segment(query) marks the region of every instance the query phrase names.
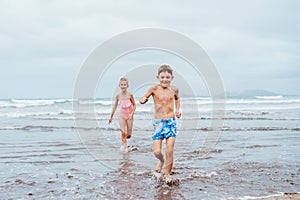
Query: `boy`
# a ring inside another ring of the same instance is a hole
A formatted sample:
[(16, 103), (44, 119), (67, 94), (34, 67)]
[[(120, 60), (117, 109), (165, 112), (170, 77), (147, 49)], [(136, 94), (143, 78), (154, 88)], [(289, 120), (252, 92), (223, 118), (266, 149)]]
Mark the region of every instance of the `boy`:
[[(153, 149), (155, 157), (160, 160), (156, 168), (156, 172), (160, 173), (163, 167), (165, 160), (166, 163), (165, 178), (167, 182), (171, 180), (170, 175), (172, 169), (173, 163), (173, 157), (174, 147), (176, 135), (176, 124), (175, 115), (178, 119), (181, 117), (180, 106), (179, 91), (177, 87), (171, 86), (171, 82), (174, 78), (173, 71), (171, 67), (167, 65), (163, 65), (159, 67), (157, 77), (159, 84), (152, 86), (147, 92), (140, 100), (140, 104), (145, 104), (150, 96), (152, 96), (154, 101), (154, 118), (155, 118), (153, 122), (154, 132), (152, 136), (153, 142)], [(166, 160), (161, 152), (163, 139), (166, 139)], [(176, 111), (174, 116), (174, 103), (175, 105), (175, 111)]]

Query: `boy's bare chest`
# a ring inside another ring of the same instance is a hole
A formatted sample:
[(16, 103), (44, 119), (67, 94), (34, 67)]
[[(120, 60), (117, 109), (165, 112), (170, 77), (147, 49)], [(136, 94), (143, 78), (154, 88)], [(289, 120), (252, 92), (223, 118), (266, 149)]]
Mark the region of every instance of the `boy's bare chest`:
[(159, 101), (169, 101), (174, 99), (174, 92), (168, 89), (169, 90), (157, 90), (154, 94), (155, 99)]

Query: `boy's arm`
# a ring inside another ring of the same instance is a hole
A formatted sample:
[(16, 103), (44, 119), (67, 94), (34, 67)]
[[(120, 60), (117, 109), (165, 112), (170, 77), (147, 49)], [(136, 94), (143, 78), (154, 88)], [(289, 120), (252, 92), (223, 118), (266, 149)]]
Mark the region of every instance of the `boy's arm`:
[(119, 99), (118, 94), (115, 99), (115, 101), (114, 105), (112, 109), (112, 112), (109, 119), (109, 123), (113, 122), (112, 121), (112, 119), (118, 105), (118, 103)]
[(180, 101), (179, 92), (178, 88), (176, 88), (174, 89), (175, 95), (174, 94), (175, 98), (175, 110), (176, 108), (175, 113), (176, 117), (179, 118), (181, 117), (180, 106)]
[(139, 100), (141, 104), (145, 104), (148, 100), (148, 99), (153, 93), (153, 87), (151, 87), (144, 96), (139, 99), (141, 100)]

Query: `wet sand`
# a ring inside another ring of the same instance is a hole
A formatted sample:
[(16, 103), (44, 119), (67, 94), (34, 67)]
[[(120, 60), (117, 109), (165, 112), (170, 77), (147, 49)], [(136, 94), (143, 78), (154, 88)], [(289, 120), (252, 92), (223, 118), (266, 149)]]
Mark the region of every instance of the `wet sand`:
[(298, 193), (283, 193), (283, 194), (271, 196), (261, 197), (246, 197), (237, 199), (231, 198), (227, 199), (230, 200), (234, 200), (245, 199), (262, 200), (296, 200), (300, 199), (300, 194)]
[[(152, 153), (152, 145), (151, 140), (145, 139), (142, 134), (132, 136), (131, 144), (139, 148), (124, 154), (119, 148), (118, 131), (105, 132), (105, 136), (110, 133), (110, 137), (103, 138), (99, 131), (87, 131), (86, 136), (92, 141), (88, 146), (82, 144), (75, 131), (60, 132), (56, 131), (30, 131), (26, 132), (2, 131), (0, 135), (0, 199), (136, 199), (295, 199), (299, 198), (300, 179), (299, 142), (299, 132), (285, 132), (275, 131), (266, 136), (260, 132), (229, 132), (223, 133), (217, 145), (212, 149), (199, 148), (196, 141), (187, 148), (185, 142), (179, 138), (176, 143), (175, 161), (172, 176), (180, 179), (180, 184), (171, 186), (159, 180), (153, 172), (157, 162)], [(101, 151), (102, 159), (90, 153)]]

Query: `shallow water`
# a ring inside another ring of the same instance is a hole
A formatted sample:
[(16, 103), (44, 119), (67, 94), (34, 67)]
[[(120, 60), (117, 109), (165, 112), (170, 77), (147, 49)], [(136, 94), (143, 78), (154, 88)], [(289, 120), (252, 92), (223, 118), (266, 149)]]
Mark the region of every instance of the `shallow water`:
[(137, 148), (127, 153), (120, 151), (121, 140), (116, 118), (112, 125), (107, 125), (107, 117), (110, 109), (108, 101), (99, 101), (98, 118), (94, 119), (85, 113), (81, 114), (82, 125), (88, 125), (97, 122), (97, 127), (89, 126), (75, 127), (70, 100), (55, 100), (39, 101), (31, 100), (17, 101), (3, 100), (0, 104), (1, 111), (0, 142), (0, 199), (221, 199), (251, 196), (264, 196), (288, 192), (292, 193), (299, 192), (300, 184), (300, 118), (299, 99), (267, 100), (234, 100), (230, 99), (223, 127), (210, 128), (211, 117), (208, 110), (204, 110), (200, 117), (188, 110), (178, 122), (179, 128), (175, 146), (175, 158), (172, 176), (180, 180), (180, 184), (170, 186), (161, 181), (153, 172), (158, 160), (153, 157), (151, 135), (152, 129), (150, 112), (143, 108), (137, 111), (133, 136), (129, 141), (130, 145)]
[[(194, 149), (190, 149), (180, 152), (176, 151), (173, 175), (181, 180), (181, 184), (177, 186), (169, 186), (153, 177), (153, 170), (157, 162), (151, 152), (151, 142), (143, 141), (133, 137), (131, 143), (140, 149), (126, 153), (119, 150), (119, 145), (108, 145), (104, 148), (102, 153), (108, 155), (105, 160), (96, 160), (81, 143), (75, 131), (59, 132), (22, 132), (15, 136), (13, 131), (1, 131), (1, 138), (0, 193), (2, 199), (35, 199), (39, 198), (86, 199), (197, 199), (224, 199), (229, 197), (260, 196), (275, 194), (279, 192), (298, 192), (300, 184), (300, 164), (299, 159), (300, 137), (298, 132), (284, 131), (269, 132), (268, 138), (260, 132), (226, 132), (222, 134), (218, 143), (209, 153)], [(178, 141), (175, 148), (179, 150), (182, 144)], [(117, 131), (111, 131), (111, 135), (118, 135)], [(100, 147), (105, 140), (101, 141), (96, 142)]]

